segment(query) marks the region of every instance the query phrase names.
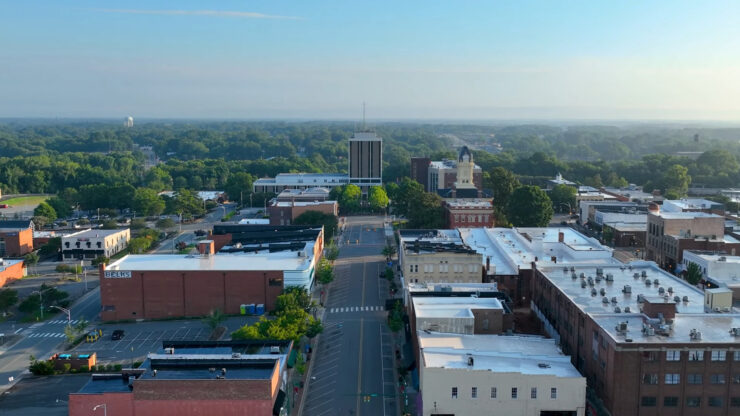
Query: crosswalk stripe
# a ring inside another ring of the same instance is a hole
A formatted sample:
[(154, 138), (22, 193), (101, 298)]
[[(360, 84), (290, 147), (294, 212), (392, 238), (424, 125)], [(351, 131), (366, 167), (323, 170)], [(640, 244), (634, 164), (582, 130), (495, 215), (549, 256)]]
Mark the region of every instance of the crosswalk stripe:
[(70, 323), (74, 325), (74, 324), (78, 323), (78, 320), (72, 320)]
[(59, 333), (55, 336), (59, 338), (60, 338), (64, 336), (64, 335), (63, 333)]

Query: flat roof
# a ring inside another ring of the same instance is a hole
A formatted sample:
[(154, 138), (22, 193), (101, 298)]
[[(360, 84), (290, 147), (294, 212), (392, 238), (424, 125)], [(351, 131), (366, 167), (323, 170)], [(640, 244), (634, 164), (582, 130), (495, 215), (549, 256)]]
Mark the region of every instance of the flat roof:
[(658, 212), (650, 212), (649, 215), (656, 215), (663, 218), (668, 219), (680, 219), (703, 218), (720, 218), (724, 220), (724, 217), (716, 214), (711, 213), (699, 212), (678, 212), (662, 211)]
[(300, 207), (310, 206), (329, 205), (336, 205), (338, 201), (329, 200), (324, 201), (278, 201), (274, 202), (272, 206), (283, 207), (297, 206)]
[[(709, 314), (705, 313), (697, 314), (683, 313), (677, 314), (672, 323), (672, 329), (669, 335), (662, 335), (658, 333), (654, 335), (647, 335), (642, 332), (643, 324), (647, 317), (642, 314), (618, 314), (592, 315), (593, 320), (618, 343), (651, 344), (665, 344), (688, 343), (706, 347), (706, 344), (734, 344), (734, 348), (740, 348), (740, 337), (730, 335), (730, 329), (740, 327), (740, 314), (723, 313), (719, 314)], [(616, 326), (623, 322), (627, 322), (627, 332), (617, 331)], [(698, 330), (702, 333), (700, 339), (695, 339), (690, 336), (692, 330)]]
[[(468, 369), (501, 373), (517, 373), (533, 375), (550, 375), (558, 377), (583, 378), (571, 363), (570, 358), (562, 353), (553, 339), (536, 336), (473, 335), (438, 333), (418, 331), (418, 339), (423, 358), (422, 363), (427, 368)], [(473, 357), (473, 367), (468, 365), (468, 357)]]
[[(711, 262), (732, 263), (736, 263), (740, 264), (740, 256), (733, 256), (728, 254), (724, 254), (712, 252), (705, 252), (694, 250), (684, 250), (701, 258)], [(740, 269), (738, 269), (738, 274), (740, 274)]]
[[(176, 354), (149, 353), (141, 368), (147, 370), (138, 379), (192, 379), (214, 379), (219, 375), (226, 379), (251, 380), (269, 380), (274, 372), (275, 364), (280, 362), (282, 356), (265, 354), (252, 355), (228, 354)], [(152, 370), (157, 370), (156, 377)], [(226, 368), (225, 374), (220, 370)]]
[[(669, 301), (675, 303), (674, 299), (677, 295), (681, 301), (675, 304), (677, 313), (704, 313), (704, 296), (703, 292), (659, 268), (654, 262), (636, 261), (625, 265), (584, 265), (539, 268), (540, 272), (566, 295), (583, 311), (590, 314), (614, 313), (616, 306), (623, 312), (627, 306), (632, 314), (640, 311), (640, 303), (638, 303), (638, 294), (648, 298), (663, 298), (668, 293)], [(626, 285), (630, 287), (631, 293), (622, 292)], [(597, 268), (602, 270), (602, 276), (597, 275)], [(689, 301), (683, 301), (685, 296)], [(649, 279), (650, 285), (646, 283)], [(595, 296), (592, 290), (596, 291)]]
[(102, 229), (88, 229), (73, 233), (61, 236), (64, 238), (86, 238), (105, 237), (123, 232), (128, 230), (128, 228), (123, 228), (119, 229), (112, 230)]
[(277, 270), (306, 270), (310, 265), (313, 252), (307, 245), (305, 249), (306, 257), (299, 257), (297, 252), (288, 250), (270, 253), (264, 251), (244, 253), (217, 254), (208, 256), (196, 255), (155, 254), (139, 255), (127, 255), (106, 267), (107, 271), (119, 270), (124, 271), (190, 271), (203, 270), (207, 271), (214, 270), (230, 271)]
[(453, 208), (466, 208), (470, 207), (481, 208), (492, 208), (493, 206), (490, 200), (466, 199), (461, 199), (446, 199), (444, 203)]
[(466, 317), (473, 318), (472, 309), (504, 309), (499, 299), (495, 298), (459, 297), (413, 297), (412, 300), (417, 318), (443, 318)]
[(307, 195), (316, 194), (327, 195), (331, 192), (329, 189), (321, 187), (312, 187), (314, 188), (302, 189), (286, 189), (282, 191), (278, 194), (278, 197), (284, 196), (297, 195)]
[(663, 203), (664, 207), (674, 207), (680, 209), (710, 209), (713, 207), (718, 207), (723, 205), (721, 203), (705, 199), (697, 198), (685, 198), (687, 199), (673, 200), (664, 200)]
[(498, 292), (497, 283), (494, 282), (490, 283), (414, 283), (409, 282), (407, 286), (409, 292), (437, 292), (441, 291), (456, 292), (472, 292), (476, 291), (485, 292)]

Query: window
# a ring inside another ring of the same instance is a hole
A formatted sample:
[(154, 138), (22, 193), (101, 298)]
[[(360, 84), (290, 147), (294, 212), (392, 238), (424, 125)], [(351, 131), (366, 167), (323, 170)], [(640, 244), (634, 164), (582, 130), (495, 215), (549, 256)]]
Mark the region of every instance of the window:
[(454, 400), (455, 399), (458, 397), (458, 388), (456, 387), (452, 387), (451, 392), (451, 396)]
[(412, 273), (414, 272), (414, 267), (413, 265), (409, 265), (409, 272)]
[(712, 396), (714, 397), (708, 397), (708, 403), (709, 407), (721, 407), (723, 406), (723, 402), (721, 397)]
[(710, 383), (713, 384), (724, 384), (725, 382), (725, 378), (724, 374), (712, 374), (710, 377)]
[(725, 361), (726, 359), (726, 350), (713, 350), (711, 353), (711, 361)]
[(642, 396), (641, 401), (641, 406), (646, 407), (652, 407), (656, 406), (657, 402), (657, 398), (654, 396)]
[(414, 272), (417, 272), (418, 274), (418, 265), (414, 265)]
[(730, 407), (740, 407), (740, 397), (731, 397), (730, 402)]
[(740, 350), (736, 351), (734, 351), (734, 360), (736, 361), (740, 361)]
[(495, 387), (491, 387), (490, 396), (493, 399), (497, 398), (497, 388)]
[(680, 382), (680, 374), (676, 373), (668, 373), (670, 374), (665, 374), (665, 384), (679, 384)]
[(533, 388), (535, 387), (531, 388), (531, 396), (530, 394), (531, 399), (536, 399), (537, 397), (537, 388)]
[(551, 388), (551, 393), (550, 395), (551, 399), (556, 399), (557, 397), (557, 388)]
[(687, 397), (686, 400), (686, 407), (700, 407), (701, 405), (701, 397)]
[(472, 387), (471, 392), (471, 397), (473, 398), (477, 398), (477, 387)]
[(667, 350), (666, 353), (666, 361), (680, 361), (680, 350)]
[(702, 374), (694, 373), (696, 374), (688, 374), (687, 379), (688, 384), (701, 384), (703, 383)]
[(658, 356), (657, 352), (653, 351), (645, 351), (647, 352), (643, 352), (643, 359), (648, 362), (657, 361), (658, 357)]
[(449, 265), (447, 264), (440, 264), (439, 269), (440, 267), (440, 272), (449, 272)]
[(689, 361), (703, 361), (704, 359), (704, 351), (702, 350), (691, 350), (693, 351), (689, 351)]
[(678, 397), (672, 396), (666, 396), (668, 397), (664, 397), (664, 407), (677, 407), (678, 405)]
[(518, 393), (518, 389), (515, 387), (514, 386), (511, 390), (511, 398), (513, 399), (517, 399)]
[(732, 377), (732, 383), (735, 384), (740, 384), (740, 374), (733, 374)]
[(643, 374), (643, 384), (649, 384), (653, 385), (658, 384), (658, 374), (653, 373)]

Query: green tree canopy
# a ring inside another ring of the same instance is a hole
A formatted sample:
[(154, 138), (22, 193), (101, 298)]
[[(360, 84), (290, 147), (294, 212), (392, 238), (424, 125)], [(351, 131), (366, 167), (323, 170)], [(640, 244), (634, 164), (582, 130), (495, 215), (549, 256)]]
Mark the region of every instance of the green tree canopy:
[(239, 200), (242, 198), (247, 198), (252, 191), (252, 186), (254, 181), (254, 177), (248, 173), (244, 172), (239, 172), (230, 176), (224, 187), (224, 190), (231, 201), (239, 201), (240, 204), (243, 204), (243, 200)]
[(673, 198), (681, 198), (687, 195), (689, 185), (691, 182), (691, 178), (688, 174), (688, 168), (677, 164), (671, 166), (665, 173), (662, 180), (662, 188), (665, 195), (667, 196), (671, 193)]
[(155, 216), (161, 214), (164, 210), (165, 206), (165, 202), (157, 193), (154, 189), (146, 188), (137, 188), (134, 194), (132, 207), (136, 213), (142, 216)]
[(378, 212), (385, 210), (389, 203), (389, 199), (383, 187), (377, 186), (370, 186), (368, 193), (368, 202), (370, 206), (371, 210)]
[(54, 210), (58, 218), (66, 218), (72, 215), (72, 206), (65, 200), (59, 197), (53, 197), (46, 200), (46, 201)]
[(553, 216), (553, 211), (552, 202), (544, 191), (535, 186), (526, 185), (516, 189), (509, 200), (507, 211), (507, 218), (515, 227), (546, 227)]
[(515, 175), (510, 171), (502, 167), (494, 167), (491, 171), (488, 177), (489, 182), (486, 186), (493, 190), (493, 202), (495, 206), (506, 207), (509, 199), (515, 189), (521, 185)]
[(300, 225), (315, 225), (324, 227), (324, 237), (325, 241), (331, 241), (338, 227), (338, 218), (334, 215), (325, 213), (318, 211), (310, 210), (304, 212), (294, 219), (293, 224)]
[(412, 208), (421, 198), (425, 191), (422, 185), (414, 180), (404, 176), (401, 181), (393, 201), (394, 208), (398, 214), (409, 217)]
[(442, 205), (442, 198), (436, 194), (426, 192), (422, 192), (420, 196), (410, 205), (407, 217), (409, 221), (409, 228), (428, 228), (430, 229), (443, 228), (445, 224), (444, 213), (444, 209)]
[(34, 216), (38, 216), (43, 217), (49, 222), (53, 222), (57, 218), (57, 214), (53, 207), (48, 203), (44, 201), (39, 204), (34, 210)]
[(549, 193), (549, 198), (551, 199), (554, 210), (561, 213), (576, 210), (576, 194), (577, 192), (575, 187), (561, 184), (557, 184)]
[(323, 284), (327, 284), (331, 283), (334, 279), (334, 274), (333, 267), (330, 261), (325, 258), (322, 258), (316, 268), (316, 279), (319, 283)]
[(6, 314), (10, 308), (18, 302), (18, 294), (16, 290), (12, 289), (2, 289), (0, 292), (0, 311)]

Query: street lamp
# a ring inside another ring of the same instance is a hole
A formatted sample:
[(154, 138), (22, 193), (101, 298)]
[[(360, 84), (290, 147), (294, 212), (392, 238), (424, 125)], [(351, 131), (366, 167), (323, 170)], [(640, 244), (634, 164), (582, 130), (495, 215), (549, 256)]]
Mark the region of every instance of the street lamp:
[(43, 306), (42, 293), (47, 291), (53, 289), (53, 287), (49, 287), (47, 288), (42, 290), (32, 291), (31, 293), (32, 295), (37, 293), (39, 295), (40, 305), (40, 319), (43, 320)]
[(53, 305), (51, 307), (59, 310), (67, 314), (68, 318), (68, 326), (71, 326), (71, 311), (72, 310), (61, 307)]
[(107, 408), (106, 404), (101, 404), (97, 405), (92, 408), (93, 412), (95, 412), (98, 408), (102, 407), (104, 411), (104, 416), (107, 416)]

